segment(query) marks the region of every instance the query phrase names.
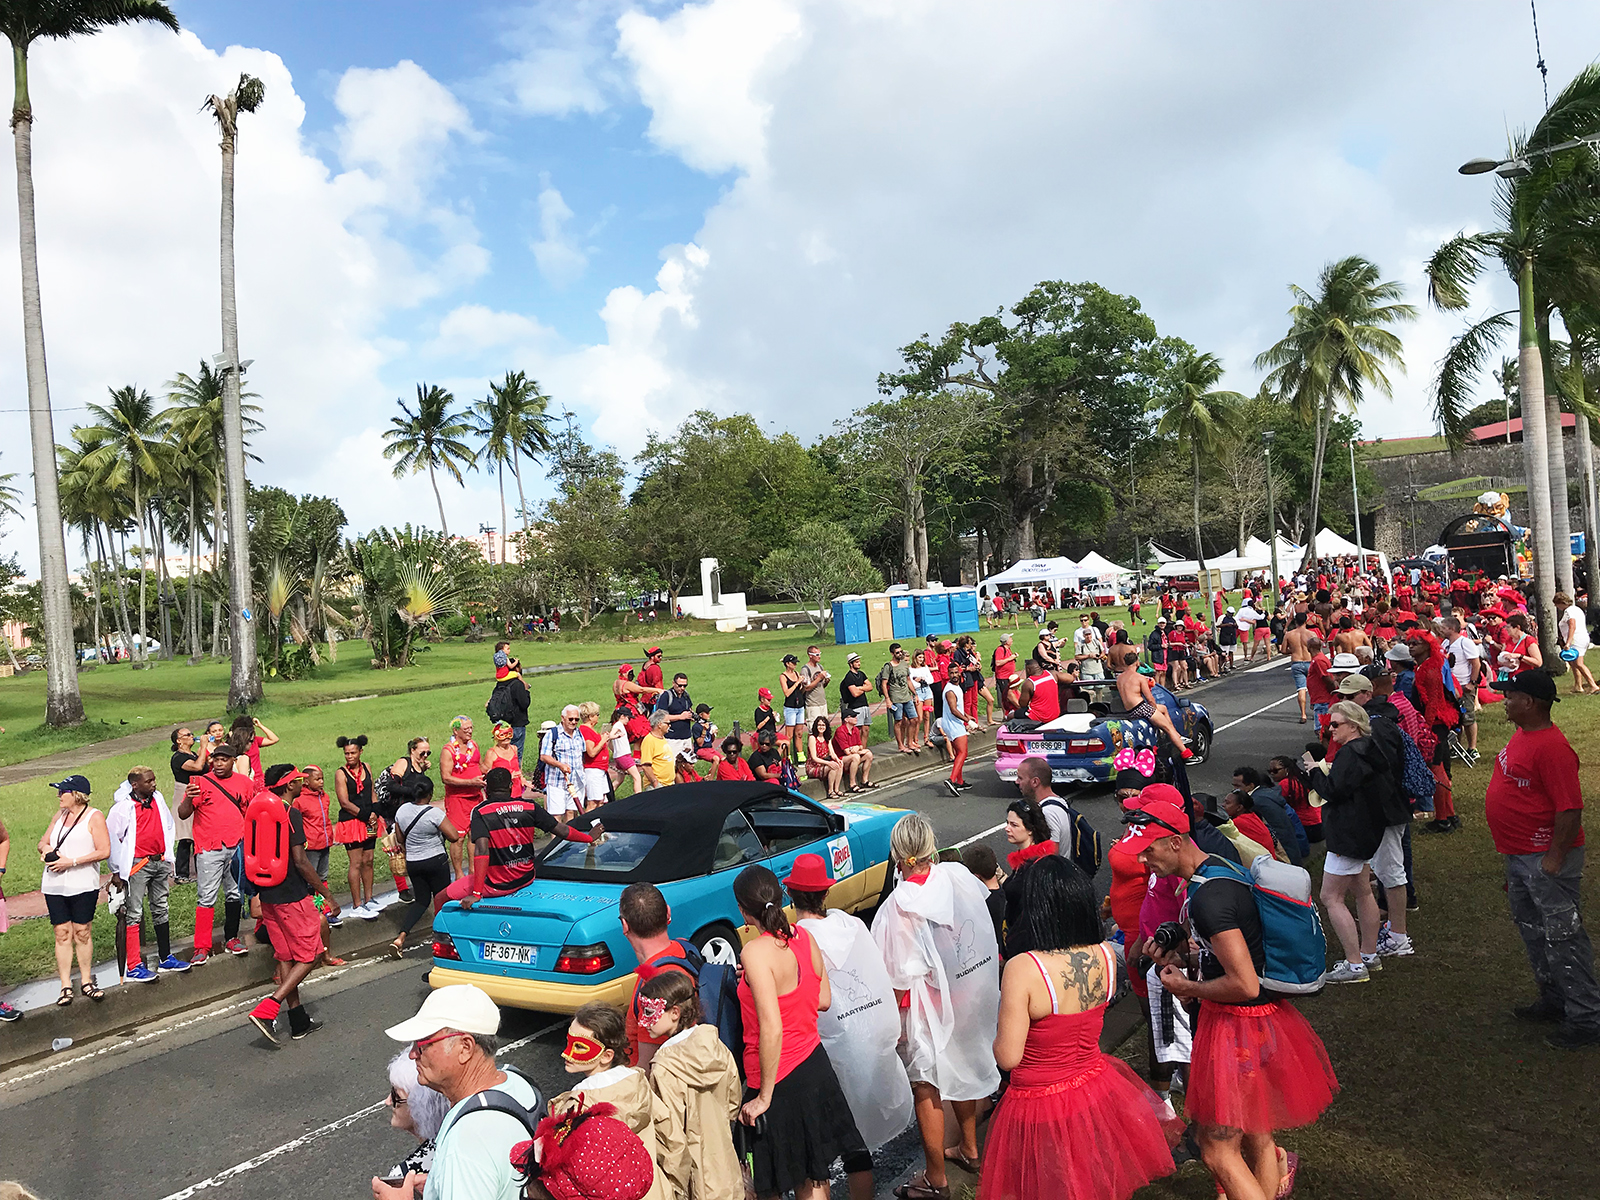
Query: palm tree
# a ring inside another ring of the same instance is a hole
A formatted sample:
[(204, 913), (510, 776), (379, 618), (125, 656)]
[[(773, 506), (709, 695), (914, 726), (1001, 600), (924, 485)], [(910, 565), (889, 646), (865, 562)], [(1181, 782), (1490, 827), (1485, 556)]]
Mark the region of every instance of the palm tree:
[(1190, 452), (1193, 474), (1193, 515), (1196, 559), (1204, 590), (1205, 563), (1201, 529), (1201, 459), (1218, 457), (1226, 451), (1247, 399), (1239, 393), (1214, 388), (1225, 372), (1220, 360), (1212, 353), (1198, 354), (1191, 351), (1179, 362), (1170, 390), (1153, 402), (1161, 413), (1157, 433), (1175, 437), (1180, 448), (1186, 447)]
[(1321, 272), (1316, 296), (1292, 284), (1291, 326), (1286, 336), (1256, 359), (1256, 367), (1271, 370), (1264, 384), (1294, 407), (1301, 420), (1315, 424), (1308, 539), (1303, 567), (1310, 569), (1317, 562), (1316, 543), (1320, 511), (1320, 494), (1329, 426), (1341, 403), (1355, 412), (1369, 387), (1391, 397), (1392, 388), (1384, 368), (1404, 369), (1401, 340), (1388, 328), (1416, 318), (1415, 307), (1397, 302), (1404, 293), (1399, 282), (1381, 282), (1378, 267), (1358, 255), (1328, 263)]
[[(1446, 312), (1467, 308), (1469, 287), (1492, 261), (1498, 261), (1517, 286), (1518, 371), (1539, 629), (1544, 660), (1558, 670), (1552, 598), (1558, 588), (1572, 594), (1568, 512), (1558, 390), (1548, 366), (1550, 315), (1587, 305), (1600, 286), (1600, 262), (1592, 232), (1600, 199), (1596, 168), (1586, 149), (1540, 155), (1537, 149), (1593, 132), (1600, 123), (1600, 65), (1590, 65), (1563, 90), (1530, 135), (1513, 139), (1512, 155), (1534, 164), (1528, 176), (1500, 181), (1494, 206), (1501, 228), (1475, 234), (1460, 233), (1440, 246), (1427, 265), (1430, 301)], [(1448, 439), (1457, 444), (1464, 438), (1463, 420), (1473, 385), (1499, 340), (1512, 329), (1512, 310), (1483, 317), (1453, 341), (1434, 383), (1435, 414)], [(1581, 315), (1573, 310), (1571, 324), (1582, 325)]]
[(177, 32), (179, 22), (165, 3), (153, 0), (0, 0), (0, 29), (12, 44), (14, 72), (13, 128), (17, 183), (25, 359), (41, 573), (41, 619), (47, 668), (46, 724), (54, 727), (80, 724), (85, 716), (78, 688), (73, 618), (60, 497), (56, 475), (56, 449), (50, 403), (38, 271), (36, 220), (31, 157), (32, 109), (28, 83), (28, 53), (35, 40), (76, 38), (115, 24), (152, 21)]
[(110, 406), (91, 404), (86, 407), (98, 423), (73, 431), (83, 440), (92, 438), (98, 445), (84, 456), (83, 465), (92, 472), (100, 469), (105, 458), (122, 458), (132, 495), (132, 515), (139, 543), (138, 647), (133, 655), (134, 662), (146, 662), (146, 575), (145, 556), (151, 540), (147, 522), (151, 489), (161, 484), (170, 469), (170, 444), (166, 441), (167, 427), (149, 394), (131, 385), (111, 391)]
[(451, 393), (435, 385), (420, 383), (416, 386), (417, 405), (415, 412), (402, 400), (396, 400), (403, 416), (391, 418), (391, 428), (384, 433), (384, 458), (398, 459), (392, 474), (397, 478), (427, 470), (438, 505), (442, 531), (448, 538), (448, 526), (436, 478), (436, 469), (443, 467), (459, 485), (464, 483), (461, 467), (472, 469), (476, 464), (476, 455), (461, 439), (474, 433), (476, 429), (451, 408), (456, 401)]
[(240, 394), (242, 366), (239, 354), (234, 251), (234, 172), (239, 112), (254, 112), (264, 100), (264, 83), (243, 73), (228, 96), (208, 95), (202, 107), (210, 109), (221, 134), (222, 171), (221, 194), (221, 293), (224, 471), (228, 501), (229, 556), (228, 565), (232, 666), (228, 707), (236, 712), (260, 701), (262, 686), (255, 639), (248, 622), (252, 600), (246, 505), (246, 476), (243, 423)]
[(502, 537), (509, 535), (505, 504), (504, 467), (508, 463), (512, 464), (524, 529), (528, 529), (528, 518), (520, 471), (520, 459), (524, 454), (536, 462), (550, 447), (548, 400), (535, 381), (528, 380), (522, 371), (508, 372), (501, 383), (489, 383), (489, 395), (475, 404), (471, 411), (472, 431), (482, 442), (478, 457), (495, 465), (497, 471), (502, 519)]

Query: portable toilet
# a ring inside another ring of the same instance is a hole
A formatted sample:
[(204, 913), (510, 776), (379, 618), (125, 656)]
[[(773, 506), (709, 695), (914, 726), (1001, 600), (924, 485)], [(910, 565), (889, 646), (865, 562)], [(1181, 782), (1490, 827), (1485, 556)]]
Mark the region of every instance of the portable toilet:
[(869, 640), (875, 642), (893, 640), (894, 636), (890, 597), (885, 593), (865, 595)]
[(943, 589), (913, 592), (916, 615), (916, 634), (920, 636), (949, 634), (951, 630), (949, 596)]
[(865, 598), (858, 596), (843, 596), (833, 600), (832, 612), (836, 644), (857, 644), (869, 641)]
[(891, 627), (891, 639), (911, 639), (917, 637), (917, 620), (913, 595), (908, 592), (897, 592), (889, 596), (892, 629)]
[(963, 588), (949, 590), (950, 618), (951, 631), (958, 633), (977, 632), (979, 628), (979, 603), (976, 590)]

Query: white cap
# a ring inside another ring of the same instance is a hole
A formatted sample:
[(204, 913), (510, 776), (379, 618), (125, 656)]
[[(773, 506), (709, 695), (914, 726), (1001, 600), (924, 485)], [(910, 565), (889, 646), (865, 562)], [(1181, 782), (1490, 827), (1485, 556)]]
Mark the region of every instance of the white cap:
[(1330, 666), (1330, 670), (1341, 671), (1358, 671), (1362, 665), (1354, 653), (1342, 652), (1335, 655)]
[(466, 1034), (495, 1035), (500, 1026), (500, 1012), (493, 1000), (482, 989), (470, 984), (458, 984), (438, 988), (427, 997), (415, 1016), (385, 1030), (386, 1036), (398, 1042), (412, 1042), (424, 1039), (444, 1030), (454, 1030)]
[(1236, 609), (1232, 606), (1227, 606), (1226, 611), (1229, 614), (1234, 614)]

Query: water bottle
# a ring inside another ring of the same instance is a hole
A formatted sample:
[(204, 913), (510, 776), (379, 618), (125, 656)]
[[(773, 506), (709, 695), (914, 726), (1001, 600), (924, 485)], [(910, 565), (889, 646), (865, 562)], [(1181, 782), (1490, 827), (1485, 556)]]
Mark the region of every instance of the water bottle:
[(73, 1039), (69, 1037), (57, 1037), (52, 1040), (51, 1047), (53, 1052), (59, 1052), (69, 1048), (73, 1045)]

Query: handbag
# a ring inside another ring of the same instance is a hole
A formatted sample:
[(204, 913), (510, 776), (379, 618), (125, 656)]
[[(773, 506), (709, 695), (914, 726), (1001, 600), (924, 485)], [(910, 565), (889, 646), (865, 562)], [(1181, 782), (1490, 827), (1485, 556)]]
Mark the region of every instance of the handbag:
[(380, 840), (380, 845), (387, 855), (389, 860), (392, 874), (404, 877), (407, 873), (407, 866), (405, 848), (407, 837), (428, 810), (428, 806), (423, 806), (422, 810), (402, 831), (392, 827)]

